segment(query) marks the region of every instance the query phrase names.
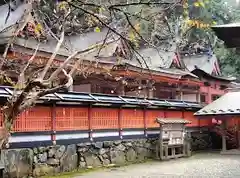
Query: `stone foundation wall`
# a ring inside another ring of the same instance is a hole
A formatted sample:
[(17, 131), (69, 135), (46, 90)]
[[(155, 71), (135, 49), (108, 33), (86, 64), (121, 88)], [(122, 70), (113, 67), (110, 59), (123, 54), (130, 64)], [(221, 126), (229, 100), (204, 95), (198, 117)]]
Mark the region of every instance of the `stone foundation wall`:
[(131, 163), (141, 162), (150, 158), (154, 158), (156, 145), (156, 141), (151, 139), (142, 139), (140, 140), (110, 141), (99, 142), (93, 143), (84, 143), (65, 146), (63, 145), (58, 146), (42, 147), (30, 149), (24, 149), (4, 150), (3, 154), (5, 162), (5, 177), (8, 178), (36, 177), (47, 175), (52, 175), (57, 173), (70, 171), (78, 169), (94, 168), (99, 167), (118, 165), (123, 165)]
[[(5, 164), (5, 178), (18, 178), (37, 177), (47, 175), (52, 175), (57, 173), (70, 171), (78, 169), (94, 168), (99, 167), (130, 164), (131, 163), (142, 162), (148, 159), (154, 159), (156, 154), (155, 152), (156, 146), (156, 139), (141, 139), (137, 140), (106, 141), (101, 142), (73, 144), (67, 146), (61, 145), (45, 147), (41, 147), (30, 149), (20, 149), (2, 150)], [(191, 134), (192, 150), (200, 150), (209, 148), (211, 144), (211, 140), (208, 133), (199, 133), (196, 132)]]

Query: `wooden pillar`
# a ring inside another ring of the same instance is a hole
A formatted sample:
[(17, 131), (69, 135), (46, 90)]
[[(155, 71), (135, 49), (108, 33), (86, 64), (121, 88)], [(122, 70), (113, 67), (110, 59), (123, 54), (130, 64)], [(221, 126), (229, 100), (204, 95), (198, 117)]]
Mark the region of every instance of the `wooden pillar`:
[(237, 119), (237, 141), (238, 149), (240, 149), (240, 136), (239, 123), (239, 119)]
[(119, 131), (119, 135), (120, 139), (123, 139), (122, 134), (123, 129), (122, 128), (122, 105), (119, 109), (118, 114), (118, 119)]
[(237, 128), (236, 135), (237, 144), (237, 148), (240, 149), (240, 133), (239, 128)]
[(212, 95), (210, 91), (210, 86), (208, 86), (207, 100), (207, 104), (211, 103), (212, 101)]
[(160, 125), (160, 129), (159, 142), (159, 154), (160, 160), (163, 160), (163, 155), (164, 157), (163, 152), (164, 151), (163, 144), (163, 130), (162, 125)]
[(176, 99), (176, 92), (177, 94), (176, 90), (172, 89), (171, 94), (171, 99)]
[(167, 118), (167, 111), (165, 110), (163, 110), (163, 117), (166, 118)]
[(120, 84), (117, 89), (117, 94), (121, 96), (125, 96), (125, 86), (121, 80)]
[(171, 147), (172, 154), (171, 157), (172, 155), (175, 159), (176, 153), (176, 148), (174, 146), (172, 149)]
[(183, 92), (184, 91), (180, 90), (180, 100), (183, 101)]
[(92, 132), (93, 132), (92, 127), (92, 105), (89, 105), (88, 110), (88, 119), (89, 125), (88, 123), (89, 127), (89, 137), (90, 141), (93, 141)]
[(191, 137), (191, 132), (190, 132), (185, 133), (187, 134), (186, 148), (186, 153), (187, 157), (190, 157), (191, 155), (191, 141), (190, 143)]
[(91, 93), (96, 93), (97, 89), (96, 91), (96, 84), (91, 84)]
[(182, 86), (180, 84), (179, 88), (179, 92), (180, 98), (179, 98), (182, 102), (183, 100), (183, 95)]
[(51, 108), (51, 129), (52, 131), (51, 136), (51, 140), (53, 145), (56, 145), (56, 105), (55, 102)]
[(225, 135), (226, 131), (226, 119), (223, 119), (222, 122), (222, 127), (223, 131), (222, 138), (222, 152), (226, 151), (227, 150), (226, 145), (226, 133)]
[(154, 81), (150, 80), (148, 80), (147, 83), (146, 87), (147, 85), (147, 92), (146, 90), (147, 94), (148, 99), (149, 98), (153, 98), (154, 96), (153, 87)]
[(144, 128), (144, 134), (146, 138), (147, 136), (147, 117), (146, 116), (147, 110), (145, 106), (143, 110), (143, 114)]
[(154, 97), (153, 94), (153, 90), (154, 89), (150, 88), (148, 90), (148, 98), (150, 99)]
[(73, 90), (73, 83), (68, 89), (69, 92), (72, 92)]
[(196, 95), (196, 102), (200, 103), (201, 102), (200, 99), (200, 92), (199, 89)]

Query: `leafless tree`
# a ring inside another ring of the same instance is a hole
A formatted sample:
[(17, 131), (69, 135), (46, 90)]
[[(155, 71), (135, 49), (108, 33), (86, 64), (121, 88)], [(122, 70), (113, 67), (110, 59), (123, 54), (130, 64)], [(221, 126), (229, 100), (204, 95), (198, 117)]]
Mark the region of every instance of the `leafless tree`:
[[(19, 114), (25, 110), (35, 105), (39, 98), (48, 94), (54, 93), (62, 89), (66, 89), (73, 84), (73, 77), (76, 71), (84, 72), (87, 68), (81, 70), (79, 65), (83, 59), (76, 60), (76, 55), (86, 54), (94, 50), (99, 50), (98, 54), (107, 44), (107, 39), (110, 35), (114, 35), (124, 43), (124, 47), (128, 49), (132, 57), (135, 56), (141, 65), (147, 66), (145, 61), (138, 52), (137, 49), (147, 45), (158, 49), (160, 43), (176, 37), (173, 24), (169, 23), (170, 19), (167, 18), (171, 12), (180, 5), (181, 7), (181, 1), (175, 0), (171, 1), (157, 0), (74, 0), (58, 1), (56, 4), (55, 1), (37, 0), (18, 0), (6, 2), (9, 4), (9, 11), (5, 21), (7, 22), (11, 16), (12, 11), (24, 4), (25, 9), (24, 13), (17, 23), (11, 26), (11, 30), (14, 31), (7, 44), (0, 65), (1, 69), (8, 65), (8, 51), (14, 43), (15, 39), (19, 37), (29, 24), (30, 20), (33, 23), (34, 31), (33, 37), (39, 42), (39, 44), (32, 56), (25, 65), (19, 69), (21, 70), (17, 81), (12, 83), (14, 86), (14, 91), (3, 108), (4, 120), (4, 126), (0, 132), (0, 147), (3, 148), (8, 142), (8, 138), (14, 122)], [(103, 28), (108, 28), (108, 33), (102, 43), (94, 46), (90, 46), (86, 49), (81, 51), (74, 51), (58, 66), (53, 67), (54, 61), (61, 47), (64, 47), (64, 38), (73, 34), (80, 34), (95, 30), (97, 34)], [(57, 41), (54, 51), (46, 63), (46, 65), (41, 67), (37, 66), (38, 70), (32, 75), (28, 75), (34, 65), (34, 59), (38, 54), (39, 47), (44, 41), (48, 40), (49, 35)], [(63, 75), (65, 79), (65, 83), (54, 82), (59, 79), (59, 75)], [(3, 69), (0, 76), (6, 76), (8, 74)], [(24, 34), (24, 38), (30, 38), (29, 34)]]

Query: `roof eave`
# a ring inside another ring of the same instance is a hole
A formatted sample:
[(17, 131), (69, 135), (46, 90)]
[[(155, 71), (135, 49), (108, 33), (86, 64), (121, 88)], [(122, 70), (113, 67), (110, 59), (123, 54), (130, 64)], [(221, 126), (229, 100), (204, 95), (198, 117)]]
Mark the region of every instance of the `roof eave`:
[(219, 80), (230, 82), (232, 82), (236, 80), (236, 78), (235, 77), (229, 78), (219, 76), (215, 76), (208, 73), (202, 70), (202, 69), (197, 68), (194, 70), (197, 70), (201, 72), (207, 76), (209, 76), (209, 77), (214, 79)]

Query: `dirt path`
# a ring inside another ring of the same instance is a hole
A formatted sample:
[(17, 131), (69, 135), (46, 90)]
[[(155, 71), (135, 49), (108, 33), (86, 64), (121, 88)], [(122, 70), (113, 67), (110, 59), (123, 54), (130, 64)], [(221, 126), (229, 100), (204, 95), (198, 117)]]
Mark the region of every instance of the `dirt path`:
[(74, 178), (159, 178), (164, 177), (169, 178), (180, 177), (187, 178), (194, 177), (198, 178), (202, 177), (209, 178), (236, 178), (240, 177), (240, 156), (232, 156), (220, 155), (216, 153), (204, 153), (200, 154), (196, 154), (190, 158), (186, 158), (175, 160), (160, 162), (152, 162), (141, 164), (126, 166), (127, 167), (115, 168), (87, 173)]

